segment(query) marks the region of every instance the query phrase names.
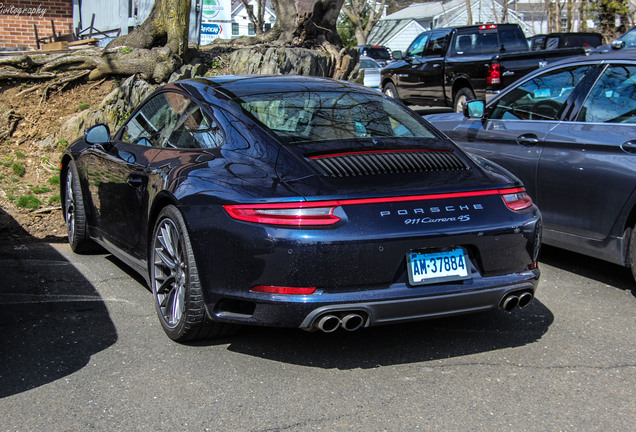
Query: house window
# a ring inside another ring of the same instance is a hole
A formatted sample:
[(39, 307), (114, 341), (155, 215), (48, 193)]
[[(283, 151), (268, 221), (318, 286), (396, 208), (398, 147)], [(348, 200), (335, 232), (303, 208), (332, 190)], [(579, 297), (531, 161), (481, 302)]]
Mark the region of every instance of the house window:
[(264, 31), (266, 32), (270, 30), (272, 26), (272, 24), (270, 23), (265, 23), (264, 26)]
[(239, 34), (239, 24), (234, 22), (233, 24), (232, 22), (232, 36), (238, 36)]
[(255, 27), (253, 23), (248, 23), (248, 35), (255, 35)]

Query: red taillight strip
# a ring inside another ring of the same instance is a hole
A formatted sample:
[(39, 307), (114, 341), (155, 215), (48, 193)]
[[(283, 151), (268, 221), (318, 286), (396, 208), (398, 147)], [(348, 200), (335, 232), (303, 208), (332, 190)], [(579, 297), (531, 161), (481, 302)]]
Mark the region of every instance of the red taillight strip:
[[(448, 199), (497, 195), (507, 195), (525, 193), (525, 188), (509, 188), (503, 189), (421, 195), (393, 197), (350, 199), (319, 201), (309, 201), (282, 203), (227, 205), (222, 206), (233, 219), (266, 224), (294, 226), (303, 226), (332, 225), (341, 220), (334, 213), (335, 208), (339, 206), (388, 203), (407, 202), (440, 199)], [(327, 214), (318, 212), (314, 215), (309, 212), (297, 215), (258, 214), (258, 210), (292, 209), (300, 210), (313, 208), (318, 209), (332, 208)], [(517, 211), (521, 208), (510, 208)], [(525, 208), (533, 204), (531, 200), (529, 204)], [(508, 203), (504, 200), (509, 207)]]
[(254, 292), (259, 292), (273, 294), (296, 295), (311, 295), (315, 293), (317, 288), (315, 287), (292, 287), (272, 286), (258, 285), (260, 286), (255, 286), (250, 290)]
[(432, 152), (441, 153), (452, 153), (452, 150), (440, 149), (441, 150), (433, 149), (400, 149), (398, 150), (380, 150), (366, 151), (346, 152), (323, 155), (320, 155), (308, 157), (308, 159), (313, 160), (317, 159), (337, 157), (357, 155), (371, 155), (376, 154), (399, 153), (407, 153), (424, 152), (428, 153)]

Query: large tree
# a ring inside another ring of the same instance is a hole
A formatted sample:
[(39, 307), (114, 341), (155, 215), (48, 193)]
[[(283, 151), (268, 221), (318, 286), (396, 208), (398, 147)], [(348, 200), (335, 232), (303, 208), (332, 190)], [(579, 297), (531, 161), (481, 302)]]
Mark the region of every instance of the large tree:
[(342, 11), (353, 25), (355, 38), (358, 45), (365, 45), (368, 37), (372, 29), (382, 16), (385, 8), (385, 0), (381, 0), (380, 4), (376, 7), (377, 1), (361, 0), (346, 0), (342, 7)]
[(218, 40), (216, 44), (229, 44), (239, 46), (262, 44), (267, 44), (277, 46), (291, 46), (313, 48), (324, 46), (328, 44), (337, 47), (342, 47), (342, 42), (336, 28), (337, 19), (342, 7), (344, 0), (316, 0), (312, 1), (280, 0), (272, 0), (271, 4), (276, 14), (276, 21), (271, 30), (263, 34), (252, 37), (228, 40)]

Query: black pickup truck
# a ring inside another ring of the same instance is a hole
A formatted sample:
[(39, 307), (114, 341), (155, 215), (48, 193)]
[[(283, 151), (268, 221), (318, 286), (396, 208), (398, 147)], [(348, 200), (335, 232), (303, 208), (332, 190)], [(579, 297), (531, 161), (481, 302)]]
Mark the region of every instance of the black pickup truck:
[[(533, 70), (565, 57), (586, 54), (582, 47), (537, 51), (530, 51), (526, 37), (518, 24), (487, 24), (434, 29), (420, 34), (409, 47), (403, 59), (390, 64), (382, 70), (381, 85), (385, 94), (400, 99), (407, 104), (446, 107), (451, 107), (458, 113), (465, 101), (475, 99), (487, 99), (509, 84)], [(401, 53), (394, 51), (392, 56), (399, 57)]]

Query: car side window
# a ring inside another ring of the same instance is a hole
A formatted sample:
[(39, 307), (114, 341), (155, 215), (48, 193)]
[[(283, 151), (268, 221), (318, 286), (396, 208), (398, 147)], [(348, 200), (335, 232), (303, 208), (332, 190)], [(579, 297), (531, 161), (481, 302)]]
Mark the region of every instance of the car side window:
[(407, 57), (419, 57), (423, 56), (424, 50), (428, 41), (430, 33), (424, 33), (417, 37), (413, 43), (409, 47), (407, 51)]
[(591, 66), (587, 65), (554, 70), (537, 76), (522, 83), (502, 97), (491, 111), (489, 118), (509, 120), (555, 120), (565, 102), (578, 83), (582, 80), (586, 73), (590, 70)]
[(157, 95), (148, 100), (127, 123), (124, 128), (122, 139), (128, 142), (159, 147), (165, 146), (166, 141), (177, 122), (191, 101), (184, 96), (180, 94), (172, 92), (165, 92)]
[(448, 37), (448, 33), (444, 32), (432, 32), (429, 42), (426, 48), (425, 55), (428, 56), (443, 56), (445, 52), (445, 48)]
[(219, 127), (216, 122), (207, 116), (196, 103), (190, 101), (190, 104), (176, 124), (164, 146), (176, 148), (215, 148), (220, 146), (223, 142), (223, 136)]
[(605, 70), (592, 89), (577, 117), (577, 121), (608, 123), (636, 123), (636, 66), (622, 65), (611, 65)]

